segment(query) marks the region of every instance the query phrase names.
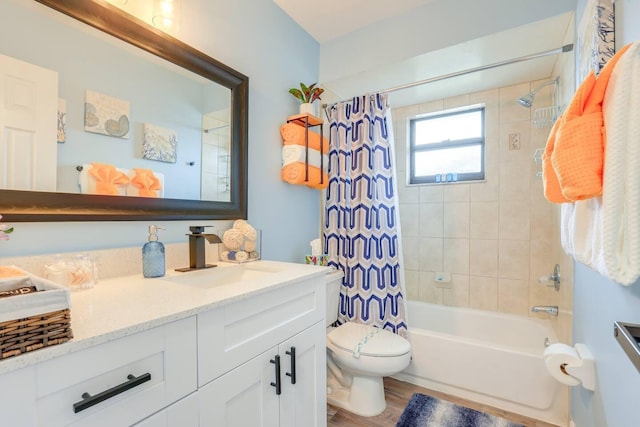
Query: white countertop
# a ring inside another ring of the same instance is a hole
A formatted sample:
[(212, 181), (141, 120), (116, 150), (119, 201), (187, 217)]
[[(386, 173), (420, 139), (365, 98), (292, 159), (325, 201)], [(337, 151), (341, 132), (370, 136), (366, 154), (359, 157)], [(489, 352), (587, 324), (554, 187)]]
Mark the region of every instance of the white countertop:
[[(219, 262), (216, 268), (183, 273), (168, 270), (165, 277), (149, 279), (139, 275), (122, 277), (101, 281), (92, 289), (71, 292), (71, 325), (74, 338), (68, 342), (29, 352), (0, 361), (0, 374), (15, 370), (63, 355), (165, 324), (274, 289), (292, 284), (306, 278), (323, 275), (330, 270), (326, 267), (263, 260), (248, 263), (238, 264)], [(253, 271), (240, 281), (208, 286), (179, 283), (171, 280), (189, 280), (208, 275), (213, 278), (225, 276), (229, 268), (243, 268)]]

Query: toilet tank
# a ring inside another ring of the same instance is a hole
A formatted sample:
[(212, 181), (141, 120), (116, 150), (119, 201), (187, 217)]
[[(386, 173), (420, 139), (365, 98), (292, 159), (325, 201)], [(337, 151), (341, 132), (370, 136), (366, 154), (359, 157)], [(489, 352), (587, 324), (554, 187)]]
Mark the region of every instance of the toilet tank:
[(339, 302), (340, 289), (342, 284), (343, 272), (341, 271), (335, 271), (326, 274), (326, 283), (327, 287), (326, 292), (326, 326), (329, 326), (335, 322), (338, 318)]

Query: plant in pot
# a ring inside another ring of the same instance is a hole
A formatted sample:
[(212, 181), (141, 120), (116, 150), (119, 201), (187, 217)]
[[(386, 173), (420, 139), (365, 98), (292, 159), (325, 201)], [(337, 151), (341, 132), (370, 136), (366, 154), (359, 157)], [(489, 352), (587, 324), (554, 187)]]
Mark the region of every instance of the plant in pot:
[(317, 87), (317, 83), (314, 83), (308, 86), (301, 82), (300, 85), (300, 89), (296, 88), (291, 88), (289, 91), (294, 97), (302, 102), (300, 106), (300, 114), (304, 114), (307, 113), (312, 115), (316, 115), (314, 105), (313, 107), (313, 102), (321, 99), (320, 97), (324, 91), (324, 89)]

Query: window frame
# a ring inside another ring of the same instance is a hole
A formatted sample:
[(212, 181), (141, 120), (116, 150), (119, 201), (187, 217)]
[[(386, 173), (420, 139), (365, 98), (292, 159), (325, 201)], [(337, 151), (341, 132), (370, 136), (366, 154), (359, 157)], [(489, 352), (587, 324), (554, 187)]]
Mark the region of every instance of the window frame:
[[(439, 184), (457, 182), (465, 182), (484, 181), (486, 173), (485, 165), (486, 149), (486, 114), (484, 105), (476, 105), (463, 108), (451, 109), (430, 114), (417, 116), (409, 119), (409, 149), (408, 156), (409, 168), (408, 185), (435, 184)], [(422, 153), (432, 151), (438, 151), (451, 148), (475, 146), (479, 144), (481, 151), (480, 168), (480, 172), (464, 173), (458, 173), (456, 181), (446, 181), (446, 179), (436, 180), (436, 174), (416, 177), (415, 173), (416, 161), (416, 153)], [(453, 140), (445, 140), (440, 142), (416, 146), (416, 133), (415, 131), (416, 123), (426, 120), (431, 120), (456, 115), (472, 113), (479, 111), (481, 114), (481, 137)]]

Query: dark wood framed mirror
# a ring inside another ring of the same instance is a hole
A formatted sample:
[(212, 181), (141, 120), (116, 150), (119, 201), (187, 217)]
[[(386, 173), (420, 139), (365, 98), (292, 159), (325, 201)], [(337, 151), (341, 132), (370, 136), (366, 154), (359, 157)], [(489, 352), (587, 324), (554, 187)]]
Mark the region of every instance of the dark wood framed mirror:
[(229, 131), (230, 137), (229, 170), (229, 201), (210, 201), (164, 198), (133, 197), (34, 191), (0, 190), (0, 211), (4, 221), (17, 222), (68, 221), (168, 220), (207, 220), (247, 218), (247, 150), (248, 128), (248, 77), (227, 66), (173, 37), (162, 32), (114, 6), (102, 1), (84, 0), (34, 0), (138, 48), (231, 90)]

